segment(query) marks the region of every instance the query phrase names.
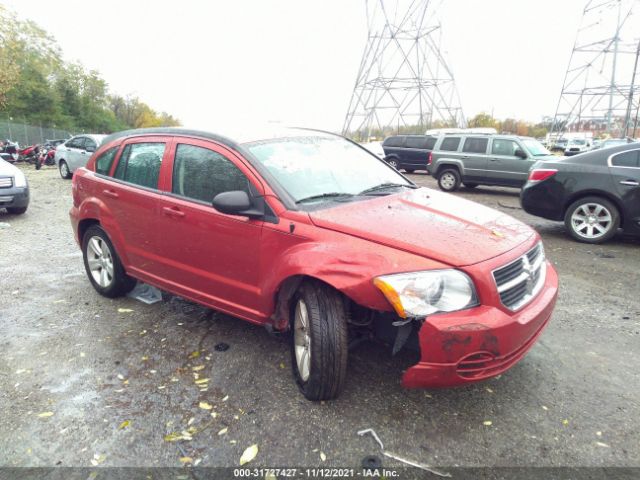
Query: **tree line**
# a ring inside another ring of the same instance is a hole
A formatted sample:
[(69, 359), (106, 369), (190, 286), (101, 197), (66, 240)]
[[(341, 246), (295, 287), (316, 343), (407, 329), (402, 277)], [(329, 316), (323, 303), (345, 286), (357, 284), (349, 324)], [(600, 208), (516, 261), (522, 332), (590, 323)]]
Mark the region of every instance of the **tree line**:
[(16, 14), (0, 4), (0, 119), (14, 118), (30, 124), (51, 127), (76, 132), (109, 133), (125, 129), (161, 126), (177, 126), (181, 123), (168, 113), (155, 111), (136, 96), (123, 96), (109, 92), (107, 83), (96, 70), (89, 70), (79, 63), (63, 61), (61, 49), (54, 38), (32, 21), (19, 19)]

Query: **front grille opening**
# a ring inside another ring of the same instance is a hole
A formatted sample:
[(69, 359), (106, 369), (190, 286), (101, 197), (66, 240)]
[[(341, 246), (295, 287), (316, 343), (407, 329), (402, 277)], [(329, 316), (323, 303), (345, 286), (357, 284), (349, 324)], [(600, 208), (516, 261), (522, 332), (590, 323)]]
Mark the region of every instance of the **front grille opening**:
[(540, 289), (545, 277), (544, 273), (545, 269), (544, 252), (541, 243), (538, 244), (516, 260), (493, 271), (494, 278), (502, 304), (513, 311), (517, 310), (533, 299)]

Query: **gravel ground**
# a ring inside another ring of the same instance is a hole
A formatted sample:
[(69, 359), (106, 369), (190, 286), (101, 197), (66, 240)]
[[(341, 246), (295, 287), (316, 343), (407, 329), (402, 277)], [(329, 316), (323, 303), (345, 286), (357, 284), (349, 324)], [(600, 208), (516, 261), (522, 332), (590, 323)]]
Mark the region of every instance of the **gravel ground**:
[[(292, 379), (286, 340), (269, 335), (266, 330), (167, 296), (164, 302), (149, 306), (129, 298), (113, 300), (99, 297), (85, 277), (81, 254), (72, 236), (68, 218), (71, 182), (62, 180), (53, 166), (37, 172), (25, 167), (33, 197), (27, 214), (15, 217), (0, 211), (0, 435), (0, 466), (182, 466), (181, 457), (188, 457), (203, 466), (236, 466), (245, 448), (257, 444), (260, 451), (251, 465), (358, 467), (365, 455), (380, 455), (373, 438), (357, 436), (358, 429), (374, 428), (388, 449), (407, 458), (442, 467), (467, 466), (640, 466), (640, 273), (640, 242), (620, 237), (601, 247), (572, 242), (559, 224), (529, 216), (520, 210), (516, 190), (481, 187), (456, 193), (521, 218), (542, 233), (548, 255), (557, 268), (562, 282), (559, 301), (550, 326), (526, 358), (501, 377), (463, 388), (427, 391), (401, 389), (399, 382), (407, 357), (390, 358), (390, 353), (373, 344), (360, 347), (351, 354), (347, 388), (336, 402), (309, 403), (299, 394)], [(409, 177), (421, 185), (436, 187), (432, 177), (416, 174)], [(192, 440), (169, 441), (167, 435), (186, 431)], [(204, 392), (195, 381), (207, 378), (208, 389)], [(220, 342), (230, 345), (227, 351), (215, 350)]]

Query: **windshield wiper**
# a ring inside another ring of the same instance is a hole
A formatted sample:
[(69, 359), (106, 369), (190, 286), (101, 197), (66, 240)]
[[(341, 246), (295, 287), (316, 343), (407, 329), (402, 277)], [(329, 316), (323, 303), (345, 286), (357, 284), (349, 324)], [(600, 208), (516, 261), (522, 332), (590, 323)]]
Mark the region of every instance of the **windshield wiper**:
[(398, 187), (403, 187), (413, 189), (418, 188), (417, 186), (405, 184), (392, 183), (386, 182), (388, 183), (383, 183), (366, 189), (358, 193), (358, 195), (364, 195), (378, 191)]
[(341, 192), (327, 192), (329, 193), (324, 193), (310, 196), (300, 199), (295, 202), (297, 204), (313, 200), (329, 198), (348, 197), (352, 197), (353, 195), (349, 193)]

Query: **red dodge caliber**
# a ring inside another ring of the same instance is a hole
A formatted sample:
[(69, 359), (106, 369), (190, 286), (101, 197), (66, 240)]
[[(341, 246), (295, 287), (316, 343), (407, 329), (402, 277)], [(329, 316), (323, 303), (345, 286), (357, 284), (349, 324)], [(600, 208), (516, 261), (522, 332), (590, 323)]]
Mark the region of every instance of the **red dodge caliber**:
[(230, 138), (206, 132), (167, 128), (126, 131), (107, 137), (85, 167), (74, 172), (71, 219), (76, 238), (82, 249), (87, 276), (97, 291), (108, 298), (126, 294), (139, 280), (212, 308), (277, 331), (290, 332), (293, 375), (303, 394), (310, 400), (335, 399), (345, 383), (349, 345), (362, 338), (379, 337), (395, 351), (403, 348), (415, 351), (419, 360), (403, 374), (403, 384), (408, 387), (439, 387), (461, 385), (500, 374), (520, 360), (533, 345), (552, 316), (559, 282), (536, 231), (507, 215), (449, 194), (418, 187), (371, 153), (343, 137), (313, 130), (294, 129), (266, 132), (247, 138)]

